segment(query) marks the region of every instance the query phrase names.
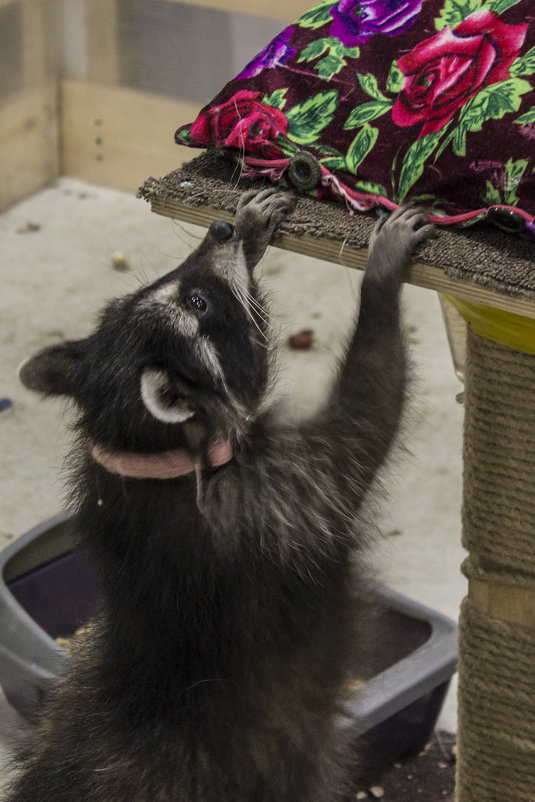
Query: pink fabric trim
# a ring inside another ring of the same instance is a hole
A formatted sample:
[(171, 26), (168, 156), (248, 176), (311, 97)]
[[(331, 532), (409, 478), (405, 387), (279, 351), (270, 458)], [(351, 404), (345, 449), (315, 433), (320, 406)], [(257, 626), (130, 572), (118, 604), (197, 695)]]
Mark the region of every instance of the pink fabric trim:
[[(392, 211), (398, 209), (399, 205), (387, 198), (367, 193), (363, 193), (350, 189), (320, 163), (322, 174), (322, 185), (330, 187), (334, 192), (344, 198), (347, 204), (360, 211), (368, 211), (374, 207), (379, 205)], [(488, 210), (487, 206), (477, 210), (457, 215), (438, 215), (432, 214), (428, 215), (430, 222), (441, 226), (465, 223), (485, 215)], [(267, 160), (245, 156), (243, 161), (258, 174), (266, 174), (270, 172), (269, 167), (282, 174), (292, 159)], [(531, 223), (535, 222), (535, 216), (520, 208), (502, 204), (495, 204), (492, 208), (500, 208), (513, 211), (526, 221)]]
[(248, 156), (244, 156), (244, 162), (254, 167), (256, 166), (263, 167), (279, 168), (280, 167), (284, 168), (288, 166), (292, 160), (290, 157), (276, 160), (274, 159), (270, 160), (262, 159), (257, 158)]
[[(199, 460), (192, 458), (186, 450), (182, 449), (173, 450), (156, 453), (113, 452), (96, 443), (92, 448), (91, 453), (94, 459), (108, 471), (114, 474), (139, 479), (171, 479), (186, 475), (203, 467)], [(211, 467), (218, 467), (225, 464), (231, 460), (233, 456), (232, 447), (228, 441), (216, 440), (208, 447), (208, 460)]]

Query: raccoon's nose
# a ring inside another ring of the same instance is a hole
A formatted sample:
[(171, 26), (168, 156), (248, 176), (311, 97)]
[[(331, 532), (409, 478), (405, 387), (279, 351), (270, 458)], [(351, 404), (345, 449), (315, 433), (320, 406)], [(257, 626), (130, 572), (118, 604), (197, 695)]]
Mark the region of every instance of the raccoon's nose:
[(213, 239), (220, 243), (224, 243), (233, 238), (236, 231), (235, 226), (228, 222), (221, 220), (216, 220), (210, 225), (209, 232)]

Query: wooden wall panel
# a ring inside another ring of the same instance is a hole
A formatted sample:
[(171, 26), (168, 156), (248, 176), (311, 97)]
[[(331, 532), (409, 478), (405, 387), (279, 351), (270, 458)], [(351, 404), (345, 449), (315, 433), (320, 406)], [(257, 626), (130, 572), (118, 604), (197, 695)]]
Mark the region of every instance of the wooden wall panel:
[(47, 5), (41, 0), (15, 0), (10, 4), (2, 1), (2, 7), (12, 6), (17, 12), (17, 24), (2, 33), (16, 38), (15, 47), (20, 54), (20, 72), (14, 86), (8, 88), (1, 101), (0, 118), (0, 211), (5, 209), (54, 180), (58, 173), (57, 113), (58, 109), (56, 83), (53, 76), (49, 75), (48, 50), (49, 44), (46, 37), (46, 23)]
[(134, 191), (150, 176), (158, 177), (172, 171), (195, 155), (194, 151), (174, 144), (174, 131), (181, 124), (193, 121), (199, 108), (192, 104), (125, 88), (70, 81), (61, 83), (61, 172), (77, 178), (126, 190)]
[[(311, 0), (254, 0), (254, 3), (249, 0), (189, 0), (188, 4), (206, 7), (227, 12), (251, 14), (286, 21), (293, 21), (316, 3)], [(174, 0), (179, 3), (183, 0)]]
[(32, 90), (25, 90), (9, 99), (2, 102), (2, 112), (0, 116), (0, 212), (13, 204), (53, 181), (58, 174), (57, 119), (58, 106), (56, 84)]

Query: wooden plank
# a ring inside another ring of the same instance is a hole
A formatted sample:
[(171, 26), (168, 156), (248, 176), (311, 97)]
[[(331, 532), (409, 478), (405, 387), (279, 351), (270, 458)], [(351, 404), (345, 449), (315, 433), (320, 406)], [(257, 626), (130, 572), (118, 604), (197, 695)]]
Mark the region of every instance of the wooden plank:
[[(531, 318), (535, 318), (535, 304), (521, 299), (499, 294), (469, 282), (449, 278), (438, 268), (420, 263), (414, 263), (408, 273), (407, 282), (422, 287), (435, 290), (442, 293)], [(339, 241), (326, 238), (316, 238), (306, 235), (299, 237), (292, 235), (283, 234), (275, 237), (273, 244), (280, 248), (351, 268), (364, 269), (367, 257), (367, 249), (357, 249), (345, 246)], [(151, 201), (151, 208), (156, 213), (196, 225), (207, 226), (215, 219), (230, 219), (230, 215), (210, 207), (193, 207), (176, 200), (166, 200), (155, 196)]]
[(0, 117), (0, 210), (4, 210), (14, 203), (42, 188), (56, 178), (58, 173), (57, 89), (55, 83), (30, 90), (26, 90), (15, 96), (2, 102), (2, 113)]
[[(286, 21), (293, 21), (315, 4), (309, 0), (256, 0), (252, 2), (248, 0), (189, 0), (188, 5), (201, 6), (227, 12), (248, 14)], [(181, 0), (174, 0), (174, 2), (181, 2)]]
[(191, 158), (191, 150), (174, 144), (174, 132), (179, 125), (193, 120), (200, 109), (197, 105), (125, 88), (104, 86), (65, 80), (61, 85), (61, 169), (63, 173), (88, 181), (135, 192), (149, 175), (160, 176), (178, 168), (185, 161)]

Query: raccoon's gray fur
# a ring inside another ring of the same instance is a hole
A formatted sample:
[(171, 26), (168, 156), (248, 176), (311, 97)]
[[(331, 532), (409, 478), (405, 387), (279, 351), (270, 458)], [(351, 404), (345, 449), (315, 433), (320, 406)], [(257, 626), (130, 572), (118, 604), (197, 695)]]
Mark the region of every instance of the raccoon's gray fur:
[[(78, 410), (78, 440), (73, 457), (73, 499), (78, 537), (97, 567), (102, 588), (102, 610), (76, 652), (65, 678), (54, 688), (23, 757), (21, 770), (7, 799), (14, 802), (334, 802), (345, 792), (347, 746), (337, 724), (346, 685), (355, 665), (363, 583), (358, 565), (363, 538), (356, 525), (362, 501), (386, 456), (398, 425), (407, 382), (398, 304), (403, 271), (414, 246), (430, 233), (424, 216), (416, 211), (400, 211), (376, 226), (362, 287), (360, 315), (328, 403), (314, 418), (298, 425), (282, 425), (262, 407), (268, 382), (267, 329), (253, 272), (276, 226), (292, 207), (288, 195), (270, 189), (242, 196), (234, 223), (214, 222), (200, 246), (176, 271), (105, 308), (96, 331), (86, 339), (46, 348), (23, 366), (20, 377), (30, 389), (72, 397)], [(97, 461), (95, 446), (109, 455), (144, 463), (162, 452), (179, 450), (192, 458), (190, 473), (176, 478), (130, 478)], [(214, 442), (232, 450), (217, 468), (209, 463)]]

